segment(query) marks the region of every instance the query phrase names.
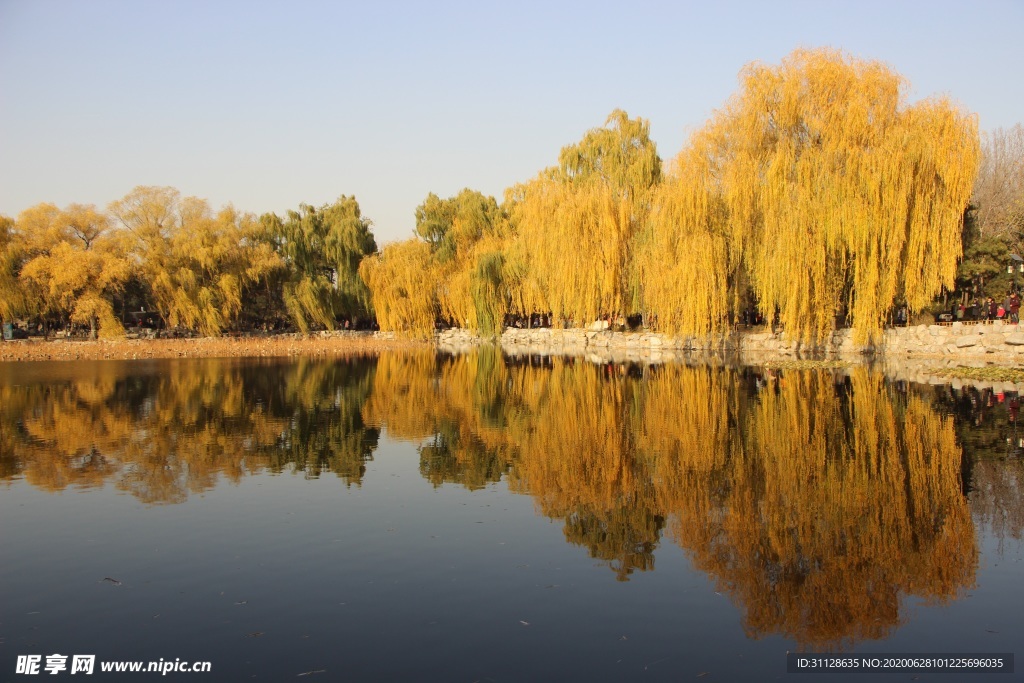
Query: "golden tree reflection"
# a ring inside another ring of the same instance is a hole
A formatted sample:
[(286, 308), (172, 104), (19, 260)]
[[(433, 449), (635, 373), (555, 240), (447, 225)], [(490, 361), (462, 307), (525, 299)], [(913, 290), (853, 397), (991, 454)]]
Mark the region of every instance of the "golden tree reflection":
[(439, 358), (429, 354), (390, 354), (379, 359), (374, 390), (365, 407), (366, 423), (386, 427), (390, 436), (420, 441), (421, 472), (432, 484), (457, 483), (472, 489), (497, 481), (507, 472), (512, 489), (534, 496), (542, 515), (565, 520), (566, 540), (587, 548), (592, 557), (606, 561), (623, 581), (635, 570), (651, 570), (664, 518), (653, 509), (653, 488), (644, 463), (636, 459), (630, 406), (638, 397), (636, 382), (617, 373), (607, 377), (599, 366), (557, 359), (550, 367), (508, 367), (496, 349), (486, 348), (462, 358)]
[(769, 375), (709, 368), (667, 367), (628, 370), (555, 359), (542, 363), (498, 364), (485, 352), (455, 363), (428, 356), (396, 356), (382, 362), (368, 408), (367, 422), (385, 425), (391, 434), (421, 441), (421, 471), (435, 486), (448, 481), (476, 488), (507, 473), (510, 487), (533, 496), (542, 514), (564, 521), (566, 538), (608, 564), (622, 581), (636, 570), (651, 570), (663, 529), (742, 607), (750, 636), (781, 632), (809, 646), (839, 647), (863, 639), (881, 638), (901, 622), (901, 603), (908, 595), (942, 602), (973, 584), (978, 552), (966, 499), (961, 492), (961, 454), (951, 418), (943, 417), (919, 396), (895, 393), (878, 376), (859, 369), (847, 377), (824, 371)]
[(345, 359), (330, 363), (302, 361), (289, 365), (210, 359), (191, 363), (167, 362), (147, 365), (142, 373), (122, 363), (88, 363), (85, 370), (31, 384), (0, 382), (0, 442), (4, 477), (23, 476), (27, 481), (46, 490), (102, 486), (110, 483), (148, 503), (183, 502), (189, 494), (209, 490), (222, 478), (236, 483), (247, 473), (266, 469), (276, 472), (290, 468), (312, 477), (332, 471), (349, 484), (359, 484), (377, 442), (378, 431), (362, 424), (362, 408), (373, 381), (373, 364)]
[[(671, 462), (658, 480), (662, 505), (670, 513), (669, 532), (690, 554), (697, 566), (710, 574), (743, 607), (747, 632), (753, 636), (781, 632), (807, 645), (830, 646), (885, 636), (900, 620), (900, 599), (909, 595), (945, 601), (972, 584), (978, 556), (973, 527), (960, 486), (960, 454), (951, 419), (941, 417), (914, 395), (904, 399), (890, 394), (879, 376), (856, 370), (845, 384), (835, 387), (836, 378), (824, 371), (793, 374), (770, 382), (753, 402), (735, 396), (736, 379), (700, 380), (705, 391), (692, 393), (673, 420), (647, 430), (661, 435), (677, 433)], [(663, 413), (648, 411), (648, 416), (658, 420)]]

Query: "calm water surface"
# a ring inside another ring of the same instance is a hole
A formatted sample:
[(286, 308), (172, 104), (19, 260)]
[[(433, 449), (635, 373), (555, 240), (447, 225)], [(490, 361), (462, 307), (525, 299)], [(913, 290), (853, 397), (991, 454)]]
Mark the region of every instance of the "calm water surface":
[[(175, 680), (669, 681), (822, 680), (827, 677), (786, 673), (786, 652), (1013, 652), (1024, 639), (1024, 468), (1017, 396), (890, 383), (865, 369), (774, 373), (749, 368), (604, 366), (558, 359), (512, 360), (488, 349), (464, 358), (405, 353), (346, 360), (249, 361), (221, 360), (0, 364), (0, 680), (34, 680), (15, 673), (19, 654), (95, 654), (98, 661), (211, 661), (212, 673), (169, 673)], [(871, 674), (865, 680), (1011, 680), (1013, 675), (900, 674)], [(144, 681), (160, 674), (102, 674), (90, 679)]]

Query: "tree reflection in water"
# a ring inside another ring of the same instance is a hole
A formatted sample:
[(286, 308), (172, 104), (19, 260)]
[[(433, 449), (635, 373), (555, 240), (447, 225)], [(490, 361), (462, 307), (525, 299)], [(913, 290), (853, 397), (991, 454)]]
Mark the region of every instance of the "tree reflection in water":
[(347, 359), (328, 363), (301, 359), (292, 364), (239, 362), (228, 359), (148, 364), (146, 373), (133, 372), (124, 363), (98, 363), (71, 369), (71, 377), (30, 384), (0, 384), (0, 443), (4, 444), (3, 471), (6, 477), (21, 476), (38, 487), (55, 492), (68, 486), (91, 487), (110, 483), (148, 503), (176, 503), (214, 486), (221, 477), (234, 482), (249, 472), (294, 470), (315, 477), (326, 471), (338, 474), (346, 484), (359, 484), (377, 442), (378, 431), (362, 424), (362, 407), (373, 381), (373, 359)]
[[(393, 438), (418, 441), (421, 475), (435, 487), (451, 482), (475, 490), (505, 479), (510, 489), (532, 496), (540, 513), (563, 521), (565, 537), (611, 567), (619, 581), (655, 568), (655, 553), (663, 538), (671, 539), (741, 607), (748, 636), (782, 633), (809, 647), (837, 647), (886, 636), (901, 620), (901, 603), (909, 596), (945, 602), (973, 585), (978, 559), (975, 531), (961, 479), (964, 455), (956, 421), (934, 396), (889, 385), (865, 369), (776, 373), (682, 365), (623, 368), (561, 358), (529, 363), (504, 358), (492, 347), (461, 357), (408, 352), (358, 359), (269, 362), (214, 360), (163, 363), (143, 373), (126, 364), (91, 364), (69, 379), (0, 384), (0, 473), (6, 481), (19, 477), (48, 490), (111, 483), (149, 503), (167, 503), (259, 470), (303, 472), (309, 478), (332, 472), (348, 485), (360, 485), (383, 428)], [(978, 510), (994, 504), (983, 492), (1019, 488), (1018, 474), (1003, 483), (995, 469), (984, 466), (985, 486), (972, 490)], [(1021, 518), (989, 511), (1008, 533), (1020, 535)]]

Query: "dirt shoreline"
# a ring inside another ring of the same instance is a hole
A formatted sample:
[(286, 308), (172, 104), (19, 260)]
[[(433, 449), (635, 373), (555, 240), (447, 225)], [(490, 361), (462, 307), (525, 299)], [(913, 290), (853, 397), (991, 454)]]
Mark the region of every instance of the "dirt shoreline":
[(366, 336), (315, 336), (307, 337), (284, 335), (271, 337), (211, 338), (97, 341), (37, 340), (0, 342), (0, 362), (106, 360), (237, 357), (326, 356), (372, 353), (385, 350), (421, 348), (428, 346), (428, 342), (407, 340), (389, 340)]

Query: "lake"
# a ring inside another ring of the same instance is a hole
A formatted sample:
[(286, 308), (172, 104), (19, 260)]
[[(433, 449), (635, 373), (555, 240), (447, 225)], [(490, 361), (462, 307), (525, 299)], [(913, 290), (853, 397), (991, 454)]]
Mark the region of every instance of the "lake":
[[(1012, 653), (1024, 637), (1024, 431), (1017, 425), (1020, 396), (890, 381), (869, 369), (780, 371), (746, 367), (606, 365), (549, 357), (507, 357), (488, 347), (466, 356), (408, 352), (342, 359), (201, 359), (0, 364), (0, 642), (4, 680), (32, 680), (28, 667), (70, 678), (74, 655), (95, 655), (93, 679), (132, 680), (164, 676), (101, 671), (112, 662), (209, 663), (210, 673), (170, 671), (178, 680), (499, 681), (857, 680), (858, 674), (787, 674), (787, 653)], [(866, 674), (864, 680), (952, 680), (940, 673)], [(1010, 680), (1014, 674), (954, 675), (955, 680)]]

